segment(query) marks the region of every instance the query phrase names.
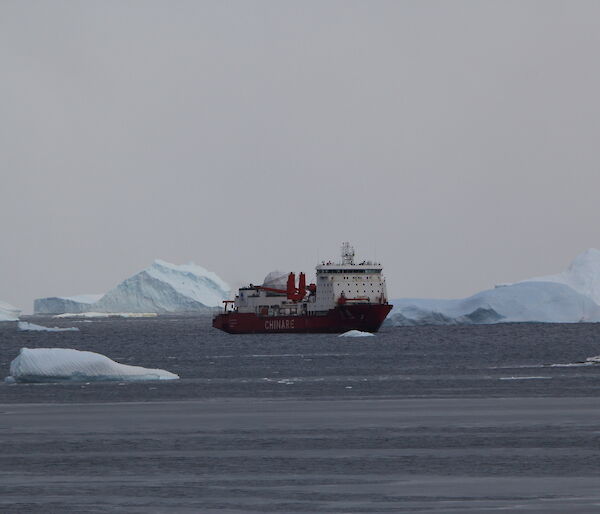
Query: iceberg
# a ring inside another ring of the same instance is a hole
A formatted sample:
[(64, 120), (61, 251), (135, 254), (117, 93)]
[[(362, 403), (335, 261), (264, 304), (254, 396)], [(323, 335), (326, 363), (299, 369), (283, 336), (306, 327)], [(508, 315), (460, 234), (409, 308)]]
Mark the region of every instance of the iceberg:
[(339, 335), (338, 337), (369, 337), (374, 336), (374, 334), (369, 332), (365, 332), (357, 330), (351, 330), (349, 331)]
[(0, 322), (5, 321), (18, 321), (19, 317), (21, 311), (18, 309), (7, 303), (0, 301)]
[(390, 314), (388, 323), (398, 326), (405, 325), (436, 324), (440, 325), (457, 324), (485, 324), (501, 322), (551, 322), (568, 323), (586, 321), (600, 321), (600, 306), (588, 297), (581, 294), (564, 284), (548, 282), (523, 282), (483, 291), (465, 299), (398, 299), (392, 301), (394, 308)]
[(179, 375), (160, 369), (153, 369), (135, 366), (120, 364), (101, 354), (93, 352), (62, 348), (39, 348), (35, 349), (21, 348), (19, 355), (10, 363), (10, 376), (6, 378), (6, 382), (46, 382), (69, 381), (127, 381), (150, 380), (165, 380), (178, 379)]
[(600, 321), (600, 250), (592, 248), (578, 255), (565, 271), (557, 274), (533, 278), (510, 284), (501, 284), (492, 289), (483, 291), (464, 299), (399, 299), (391, 301), (394, 307), (386, 323), (397, 325), (412, 325), (485, 324), (501, 322), (554, 322), (563, 323)]
[(56, 332), (79, 331), (79, 328), (75, 327), (62, 328), (58, 327), (47, 327), (27, 322), (23, 322), (19, 321), (18, 324), (18, 329), (21, 331), (35, 331)]
[(39, 314), (58, 314), (69, 313), (73, 314), (94, 312), (108, 313), (207, 313), (221, 305), (222, 301), (229, 298), (230, 288), (219, 276), (193, 263), (177, 265), (157, 259), (151, 266), (126, 279), (104, 295), (87, 295), (75, 297), (54, 297), (37, 299), (34, 303), (34, 313)]
[(600, 304), (600, 250), (592, 248), (580, 254), (574, 259), (566, 270), (558, 274), (538, 277), (524, 280), (518, 283), (543, 282), (549, 282), (563, 284), (568, 286), (579, 293), (593, 300), (595, 303)]
[(80, 295), (65, 297), (51, 297), (35, 299), (34, 302), (34, 313), (39, 314), (54, 314), (67, 312), (78, 313), (88, 311), (90, 310), (92, 304), (93, 304), (102, 298), (103, 294), (84, 294)]

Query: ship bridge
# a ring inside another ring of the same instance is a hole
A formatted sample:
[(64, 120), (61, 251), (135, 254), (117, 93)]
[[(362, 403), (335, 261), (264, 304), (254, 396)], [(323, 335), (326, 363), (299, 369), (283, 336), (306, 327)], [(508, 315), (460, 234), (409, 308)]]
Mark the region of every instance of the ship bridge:
[(337, 263), (323, 261), (316, 267), (317, 289), (317, 298), (315, 303), (309, 306), (309, 310), (324, 310), (329, 309), (341, 302), (356, 303), (385, 303), (387, 299), (385, 280), (382, 274), (382, 267), (380, 263), (365, 260), (359, 263), (354, 262), (354, 249), (346, 241), (342, 246), (342, 261)]

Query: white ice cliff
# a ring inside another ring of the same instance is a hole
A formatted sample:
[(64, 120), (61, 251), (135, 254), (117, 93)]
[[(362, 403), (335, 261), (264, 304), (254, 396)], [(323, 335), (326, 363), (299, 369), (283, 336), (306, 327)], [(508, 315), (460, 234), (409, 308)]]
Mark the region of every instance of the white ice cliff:
[(214, 307), (221, 306), (223, 300), (229, 297), (230, 287), (214, 273), (194, 264), (176, 265), (157, 259), (151, 266), (128, 278), (100, 298), (91, 303), (80, 302), (76, 306), (57, 303), (55, 298), (36, 299), (34, 310), (36, 314), (47, 313), (57, 314), (62, 313), (100, 312), (111, 313), (121, 312), (136, 313), (166, 313), (205, 312)]
[(67, 381), (114, 381), (160, 380), (179, 379), (177, 375), (161, 369), (153, 369), (121, 364), (114, 361), (103, 355), (92, 352), (61, 348), (40, 348), (34, 349), (22, 348), (18, 356), (10, 364), (10, 376), (5, 379), (9, 382), (44, 382)]

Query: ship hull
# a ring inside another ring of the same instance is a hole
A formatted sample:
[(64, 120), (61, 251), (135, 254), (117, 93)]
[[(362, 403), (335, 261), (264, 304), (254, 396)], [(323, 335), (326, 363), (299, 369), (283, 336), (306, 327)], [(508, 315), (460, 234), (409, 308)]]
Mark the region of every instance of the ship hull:
[(388, 304), (357, 304), (353, 305), (338, 306), (326, 312), (306, 315), (288, 316), (259, 316), (253, 313), (243, 313), (233, 312), (217, 315), (213, 320), (213, 327), (232, 334), (255, 333), (341, 333), (351, 330), (357, 330), (376, 333), (393, 306)]

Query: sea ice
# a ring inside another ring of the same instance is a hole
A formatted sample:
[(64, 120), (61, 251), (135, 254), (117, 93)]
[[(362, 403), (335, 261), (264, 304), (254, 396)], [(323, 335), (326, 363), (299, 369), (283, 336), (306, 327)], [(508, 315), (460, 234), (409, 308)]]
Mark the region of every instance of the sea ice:
[(179, 375), (160, 369), (152, 369), (122, 364), (116, 362), (103, 355), (93, 352), (62, 348), (40, 348), (34, 349), (22, 348), (18, 356), (10, 364), (10, 375), (6, 381), (27, 382), (86, 381), (125, 381), (178, 379)]
[(339, 335), (338, 337), (367, 337), (374, 336), (374, 334), (369, 332), (365, 332), (357, 330), (351, 330), (349, 331)]
[(20, 321), (18, 324), (18, 329), (22, 331), (37, 331), (56, 332), (79, 331), (79, 328), (73, 327), (64, 328), (56, 327), (47, 327), (27, 322)]

